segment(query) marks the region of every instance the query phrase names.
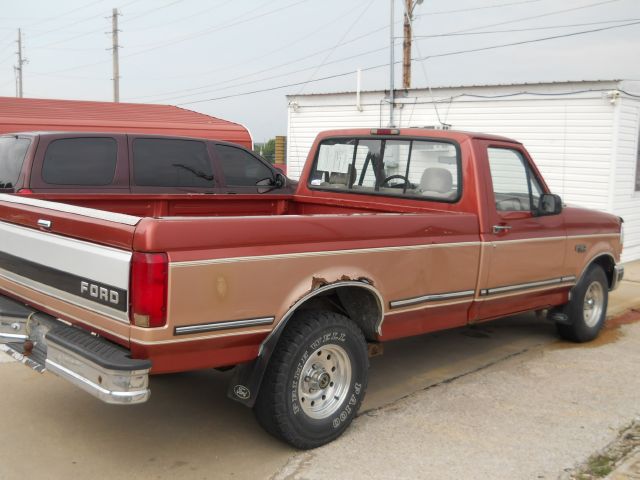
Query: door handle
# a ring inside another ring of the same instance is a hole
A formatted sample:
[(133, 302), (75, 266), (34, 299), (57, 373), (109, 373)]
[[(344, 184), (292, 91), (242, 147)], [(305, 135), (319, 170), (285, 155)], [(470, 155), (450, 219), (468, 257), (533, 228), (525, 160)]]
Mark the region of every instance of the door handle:
[(495, 234), (499, 234), (499, 233), (508, 231), (512, 229), (512, 227), (508, 225), (495, 225), (491, 228), (493, 228), (493, 233)]

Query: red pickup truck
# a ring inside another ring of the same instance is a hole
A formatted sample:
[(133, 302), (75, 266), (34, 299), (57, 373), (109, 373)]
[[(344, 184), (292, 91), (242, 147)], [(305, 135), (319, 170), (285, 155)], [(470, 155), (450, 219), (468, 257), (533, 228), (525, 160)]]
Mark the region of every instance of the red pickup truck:
[(522, 144), (506, 138), (472, 133), (418, 129), (361, 129), (324, 132), (314, 142), (295, 195), (270, 198), (254, 195), (219, 195), (174, 205), (172, 199), (127, 199), (115, 212), (41, 200), (35, 196), (0, 195), (0, 340), (8, 353), (39, 371), (50, 370), (108, 403), (142, 403), (149, 397), (148, 375), (236, 365), (228, 395), (253, 408), (259, 422), (274, 435), (299, 448), (314, 448), (338, 437), (354, 418), (367, 388), (368, 354), (382, 342), (488, 320), (528, 310), (547, 310), (562, 337), (581, 343), (595, 338), (605, 322), (608, 294), (621, 280), (622, 219), (609, 214), (566, 206), (550, 191)]

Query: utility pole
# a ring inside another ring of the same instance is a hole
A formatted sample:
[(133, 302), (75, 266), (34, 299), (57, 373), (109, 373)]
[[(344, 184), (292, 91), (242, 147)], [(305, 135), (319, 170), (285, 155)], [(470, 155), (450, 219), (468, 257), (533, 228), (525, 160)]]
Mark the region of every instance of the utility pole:
[(404, 24), (403, 53), (403, 88), (406, 90), (411, 88), (411, 63), (412, 31), (411, 18), (410, 18), (412, 10), (412, 0), (405, 0)]
[(411, 61), (412, 39), (412, 29), (413, 11), (416, 5), (422, 4), (424, 0), (405, 0), (404, 13), (404, 26), (403, 49), (403, 89), (411, 89)]
[(17, 50), (18, 59), (17, 66), (14, 68), (16, 72), (17, 76), (16, 95), (19, 99), (23, 97), (23, 64), (26, 63), (26, 59), (23, 59), (22, 52), (21, 30), (19, 27), (18, 32), (18, 39), (17, 37), (18, 51)]
[(118, 18), (119, 14), (117, 8), (114, 8), (112, 12), (112, 46), (113, 68), (113, 101), (118, 104), (119, 100), (119, 81), (120, 77), (119, 70), (119, 52), (118, 50), (120, 47), (118, 43)]
[(394, 109), (395, 97), (394, 74), (395, 61), (394, 58), (394, 48), (395, 44), (394, 33), (394, 0), (390, 0), (390, 90), (389, 99), (390, 107), (389, 126), (394, 128)]

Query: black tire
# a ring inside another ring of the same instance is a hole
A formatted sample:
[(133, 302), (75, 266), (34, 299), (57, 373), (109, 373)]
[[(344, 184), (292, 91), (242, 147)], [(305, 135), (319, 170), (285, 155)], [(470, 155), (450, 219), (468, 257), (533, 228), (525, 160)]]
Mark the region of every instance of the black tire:
[(345, 316), (327, 311), (302, 311), (285, 328), (268, 366), (254, 409), (257, 420), (266, 431), (297, 448), (304, 449), (316, 448), (334, 440), (344, 432), (355, 416), (364, 397), (367, 385), (369, 365), (366, 342), (362, 332), (355, 323)]
[(605, 322), (608, 303), (608, 282), (604, 270), (598, 264), (592, 264), (572, 291), (571, 300), (563, 309), (569, 320), (569, 324), (557, 324), (557, 331), (563, 339), (579, 343), (591, 341), (597, 337)]

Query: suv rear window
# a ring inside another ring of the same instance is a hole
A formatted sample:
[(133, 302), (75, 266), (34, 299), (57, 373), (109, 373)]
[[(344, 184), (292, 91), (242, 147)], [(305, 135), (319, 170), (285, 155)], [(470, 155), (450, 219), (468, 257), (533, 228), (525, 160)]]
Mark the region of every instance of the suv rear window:
[(10, 137), (2, 137), (0, 140), (0, 188), (13, 188), (19, 177), (25, 156), (30, 143), (29, 139)]
[(172, 139), (148, 138), (134, 139), (133, 146), (133, 159), (134, 181), (137, 186), (213, 187), (213, 178), (212, 167), (205, 143), (200, 141)]
[(74, 138), (55, 140), (51, 142), (47, 148), (42, 169), (42, 178), (47, 184), (64, 185), (79, 185), (102, 186), (112, 184), (115, 172), (117, 159), (117, 141), (113, 138), (100, 137), (96, 138)]

